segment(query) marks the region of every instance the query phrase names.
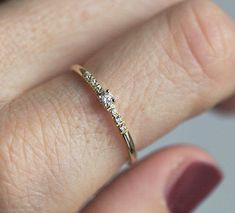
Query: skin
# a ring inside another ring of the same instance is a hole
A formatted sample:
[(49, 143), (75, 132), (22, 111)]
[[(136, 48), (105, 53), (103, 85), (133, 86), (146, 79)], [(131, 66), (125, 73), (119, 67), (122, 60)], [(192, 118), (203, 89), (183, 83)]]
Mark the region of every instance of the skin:
[[(28, 209), (37, 212), (73, 212), (84, 207), (91, 197), (116, 175), (123, 164), (128, 158), (125, 145), (116, 141), (120, 139), (105, 110), (100, 105), (87, 85), (75, 74), (67, 70), (72, 63), (84, 64), (117, 98), (118, 107), (134, 137), (138, 150), (144, 148), (182, 122), (223, 102), (235, 94), (235, 59), (235, 25), (221, 10), (211, 2), (206, 0), (192, 0), (180, 2), (176, 0), (158, 0), (150, 1), (136, 0), (100, 1), (82, 0), (78, 1), (50, 0), (14, 0), (0, 4), (0, 40), (1, 46), (0, 59), (1, 63), (0, 78), (1, 89), (0, 94), (0, 209)], [(87, 212), (111, 212), (106, 205), (108, 201), (114, 212), (168, 212), (163, 192), (167, 184), (166, 179), (176, 169), (195, 161), (202, 161), (216, 166), (216, 162), (205, 152), (195, 147), (182, 145), (167, 148), (154, 153), (128, 172), (117, 177), (114, 183), (106, 187), (82, 211)], [(137, 189), (140, 182), (145, 190), (141, 195)], [(148, 179), (149, 173), (154, 178)], [(138, 206), (134, 211), (134, 203)], [(131, 194), (128, 187), (132, 188)]]

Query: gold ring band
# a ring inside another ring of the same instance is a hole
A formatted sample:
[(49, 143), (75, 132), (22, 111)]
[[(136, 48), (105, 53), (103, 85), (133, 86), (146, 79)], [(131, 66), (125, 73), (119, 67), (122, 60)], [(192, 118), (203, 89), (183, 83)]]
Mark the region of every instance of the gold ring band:
[(103, 89), (103, 88), (97, 81), (93, 75), (87, 70), (81, 66), (79, 65), (74, 65), (73, 67), (72, 65), (72, 70), (79, 74), (90, 86), (96, 94), (98, 98), (107, 111), (111, 113), (113, 119), (128, 148), (128, 153), (130, 158), (129, 163), (131, 164), (135, 162), (137, 158), (137, 155), (134, 143), (130, 133), (125, 123), (122, 119), (120, 115), (117, 111), (115, 105), (115, 100), (112, 94), (107, 90)]

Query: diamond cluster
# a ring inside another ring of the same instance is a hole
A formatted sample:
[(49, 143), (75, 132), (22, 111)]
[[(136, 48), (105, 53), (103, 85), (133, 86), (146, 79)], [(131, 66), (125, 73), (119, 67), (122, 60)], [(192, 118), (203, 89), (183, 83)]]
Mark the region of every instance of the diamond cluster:
[(122, 119), (120, 115), (116, 109), (114, 104), (115, 100), (113, 96), (109, 91), (109, 90), (104, 91), (106, 92), (101, 93), (101, 95), (99, 95), (100, 102), (102, 103), (107, 110), (111, 113), (112, 117), (115, 122), (121, 133), (121, 134), (125, 134), (127, 132), (127, 128), (126, 125)]
[(102, 87), (93, 76), (93, 75), (86, 70), (82, 70), (82, 74), (85, 80), (90, 84), (94, 91), (98, 94), (100, 94), (104, 92), (104, 89)]
[(113, 106), (114, 107), (109, 110), (111, 112), (113, 120), (114, 120), (121, 133), (122, 134), (126, 133), (128, 131), (127, 128), (126, 124), (125, 124), (120, 115), (117, 111), (115, 107)]
[(120, 115), (117, 111), (114, 104), (115, 103), (115, 99), (113, 95), (108, 91), (110, 90), (104, 90), (102, 87), (93, 76), (91, 73), (84, 69), (84, 71), (82, 68), (81, 72), (85, 80), (86, 80), (96, 93), (97, 94), (100, 101), (104, 106), (111, 114), (113, 119), (115, 122), (121, 133), (121, 134), (125, 134), (128, 130), (126, 125), (122, 119)]

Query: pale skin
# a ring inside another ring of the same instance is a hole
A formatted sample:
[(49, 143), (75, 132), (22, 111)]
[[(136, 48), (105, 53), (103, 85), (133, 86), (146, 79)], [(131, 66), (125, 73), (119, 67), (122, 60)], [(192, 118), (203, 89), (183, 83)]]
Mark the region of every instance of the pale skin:
[[(127, 151), (109, 117), (84, 81), (68, 69), (74, 63), (81, 64), (93, 72), (97, 79), (117, 97), (117, 107), (125, 120), (134, 138), (138, 150), (147, 146), (168, 132), (183, 121), (218, 105), (230, 110), (235, 108), (231, 99), (224, 106), (222, 102), (235, 94), (235, 26), (232, 20), (218, 7), (208, 0), (190, 0), (186, 1), (170, 0), (79, 0), (13, 0), (0, 4), (0, 86), (0, 209), (6, 210), (15, 209), (26, 209), (36, 212), (74, 212), (82, 208), (98, 190), (102, 191), (84, 208), (82, 212), (136, 212), (169, 212), (162, 192), (167, 184), (166, 180), (176, 168), (180, 170), (192, 161), (200, 161), (217, 166), (216, 161), (206, 152), (195, 147), (183, 145), (170, 147), (152, 154), (129, 171), (118, 176), (115, 181), (102, 190), (101, 188), (117, 174), (120, 168), (128, 159)], [(139, 190), (140, 183), (143, 190)]]

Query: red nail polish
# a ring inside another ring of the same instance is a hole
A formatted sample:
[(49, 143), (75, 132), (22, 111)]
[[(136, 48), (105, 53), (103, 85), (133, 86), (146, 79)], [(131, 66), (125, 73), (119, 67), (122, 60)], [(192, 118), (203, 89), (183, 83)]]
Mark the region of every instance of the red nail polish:
[(196, 162), (198, 163), (193, 163), (188, 166), (183, 172), (180, 176), (173, 184), (171, 188), (167, 190), (166, 196), (168, 207), (171, 213), (190, 213), (202, 200), (206, 198), (209, 193), (219, 184), (222, 179), (223, 175), (215, 166), (200, 162)]

